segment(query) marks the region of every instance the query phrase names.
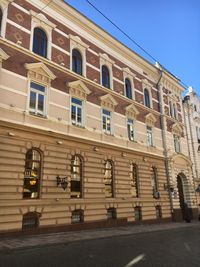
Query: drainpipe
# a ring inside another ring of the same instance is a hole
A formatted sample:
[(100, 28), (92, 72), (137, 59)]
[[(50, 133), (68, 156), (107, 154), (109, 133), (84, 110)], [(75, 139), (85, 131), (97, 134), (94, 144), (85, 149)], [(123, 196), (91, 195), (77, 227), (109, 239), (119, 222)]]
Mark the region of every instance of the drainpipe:
[(161, 66), (160, 65), (159, 71), (160, 69), (160, 76), (158, 81), (156, 85), (157, 91), (158, 89), (158, 93), (159, 107), (161, 116), (160, 123), (161, 121), (162, 139), (163, 146), (164, 152), (163, 150), (164, 155), (165, 171), (166, 171), (167, 185), (169, 197), (170, 203), (171, 215), (172, 217), (173, 211), (173, 205), (172, 198), (172, 194), (169, 189), (170, 187), (170, 183), (169, 166), (169, 161), (167, 149), (166, 133), (166, 129), (164, 120), (165, 114), (164, 115), (164, 110), (162, 102), (163, 101), (161, 93), (160, 82), (162, 78), (163, 72), (163, 70)]

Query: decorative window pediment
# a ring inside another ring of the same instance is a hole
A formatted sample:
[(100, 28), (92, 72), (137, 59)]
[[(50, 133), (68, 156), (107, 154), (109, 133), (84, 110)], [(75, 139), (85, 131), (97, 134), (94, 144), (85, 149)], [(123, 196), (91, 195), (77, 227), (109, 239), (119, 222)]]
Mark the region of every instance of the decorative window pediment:
[(9, 54), (8, 56), (6, 52), (4, 52), (4, 50), (0, 48), (0, 64), (3, 60), (7, 60), (9, 58)]
[(83, 82), (79, 80), (78, 80), (76, 81), (75, 81), (67, 83), (68, 87), (69, 85), (69, 90), (71, 95), (82, 99), (86, 99), (87, 97), (91, 92)]
[(152, 88), (152, 83), (151, 85), (147, 79), (143, 79), (142, 82), (143, 91), (145, 88), (150, 89)]
[(56, 77), (52, 72), (46, 65), (41, 62), (37, 62), (39, 63), (33, 63), (25, 64), (25, 67), (28, 71), (28, 77), (32, 80), (33, 80), (47, 84), (50, 84), (51, 80), (54, 80)]
[(150, 113), (146, 115), (145, 118), (146, 125), (151, 126), (151, 127), (154, 126), (155, 122), (157, 121), (155, 116), (151, 113)]
[(182, 127), (177, 123), (174, 123), (172, 126), (172, 133), (178, 136), (181, 136), (183, 132), (183, 131)]
[(73, 34), (69, 34), (70, 42), (72, 46), (80, 49), (80, 51), (83, 47), (85, 49), (89, 48), (89, 45), (83, 42), (80, 37), (72, 35)]
[(106, 64), (104, 65), (114, 64), (115, 62), (111, 59), (110, 58), (107, 54), (103, 53), (104, 54), (100, 53), (99, 53), (101, 65), (102, 65)]
[(124, 68), (122, 69), (124, 74), (124, 76), (129, 77), (133, 77), (133, 79), (136, 75), (132, 72), (131, 71), (127, 66), (126, 68)]
[(105, 95), (100, 97), (101, 102), (101, 106), (105, 108), (110, 110), (114, 110), (115, 107), (118, 103), (116, 101), (111, 95), (107, 94)]
[(136, 108), (134, 104), (130, 104), (132, 105), (127, 105), (129, 106), (125, 107), (126, 112), (126, 116), (129, 118), (131, 118), (136, 119), (136, 118), (139, 113), (138, 109)]
[(173, 94), (169, 94), (168, 96), (169, 102), (170, 100), (174, 102), (178, 102), (179, 101), (179, 97)]
[(30, 10), (30, 14), (32, 15), (32, 22), (38, 26), (39, 26), (47, 30), (47, 31), (51, 30), (57, 26), (49, 20), (48, 19), (44, 14), (35, 12), (36, 11)]

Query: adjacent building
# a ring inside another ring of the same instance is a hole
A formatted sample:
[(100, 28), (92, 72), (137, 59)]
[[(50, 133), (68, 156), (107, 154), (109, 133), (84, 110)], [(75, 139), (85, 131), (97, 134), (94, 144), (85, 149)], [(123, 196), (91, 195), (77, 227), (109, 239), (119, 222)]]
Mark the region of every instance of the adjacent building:
[(0, 0), (0, 158), (0, 232), (31, 229), (91, 227), (123, 224), (127, 223), (169, 221), (173, 218), (176, 222), (183, 219), (185, 204), (191, 209), (193, 217), (197, 217), (197, 202), (185, 126), (181, 95), (184, 90), (178, 79), (158, 65), (154, 66), (111, 36), (62, 0), (56, 0), (49, 3), (45, 0)]

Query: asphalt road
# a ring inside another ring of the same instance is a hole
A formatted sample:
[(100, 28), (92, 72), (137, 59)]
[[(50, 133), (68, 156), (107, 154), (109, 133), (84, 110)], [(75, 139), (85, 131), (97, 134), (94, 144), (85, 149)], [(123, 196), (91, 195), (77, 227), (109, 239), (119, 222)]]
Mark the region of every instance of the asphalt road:
[(127, 236), (119, 236), (89, 240), (85, 240), (66, 243), (31, 248), (15, 249), (6, 249), (0, 251), (0, 267), (133, 267), (145, 267), (149, 266), (156, 267), (200, 267), (200, 225), (195, 227), (192, 227), (180, 229), (135, 234)]

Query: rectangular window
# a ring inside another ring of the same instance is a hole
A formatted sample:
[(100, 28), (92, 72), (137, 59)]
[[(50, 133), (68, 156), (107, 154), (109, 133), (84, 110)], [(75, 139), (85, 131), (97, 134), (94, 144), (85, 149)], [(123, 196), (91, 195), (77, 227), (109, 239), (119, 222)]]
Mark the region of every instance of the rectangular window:
[(135, 221), (141, 221), (142, 220), (142, 216), (141, 207), (137, 206), (134, 208), (134, 213)]
[(153, 127), (147, 126), (147, 145), (149, 146), (153, 146), (153, 137), (152, 128)]
[(81, 100), (74, 98), (72, 98), (71, 103), (71, 120), (73, 125), (79, 126), (83, 126), (83, 102)]
[(116, 213), (116, 209), (114, 208), (111, 208), (107, 209), (107, 217), (108, 221), (110, 219), (116, 219), (117, 217)]
[(111, 112), (107, 110), (103, 109), (102, 112), (102, 119), (103, 127), (103, 131), (108, 134), (111, 134)]
[(127, 128), (129, 140), (134, 141), (135, 137), (134, 128), (134, 120), (132, 119), (128, 119), (127, 122)]
[(37, 115), (45, 115), (45, 107), (46, 89), (44, 86), (37, 84), (33, 82), (31, 82), (30, 85), (30, 94), (29, 107), (29, 111)]
[(174, 135), (174, 148), (176, 153), (180, 153), (180, 137), (176, 135)]
[(162, 217), (162, 213), (161, 206), (157, 205), (155, 208), (156, 214), (156, 219), (161, 219)]

